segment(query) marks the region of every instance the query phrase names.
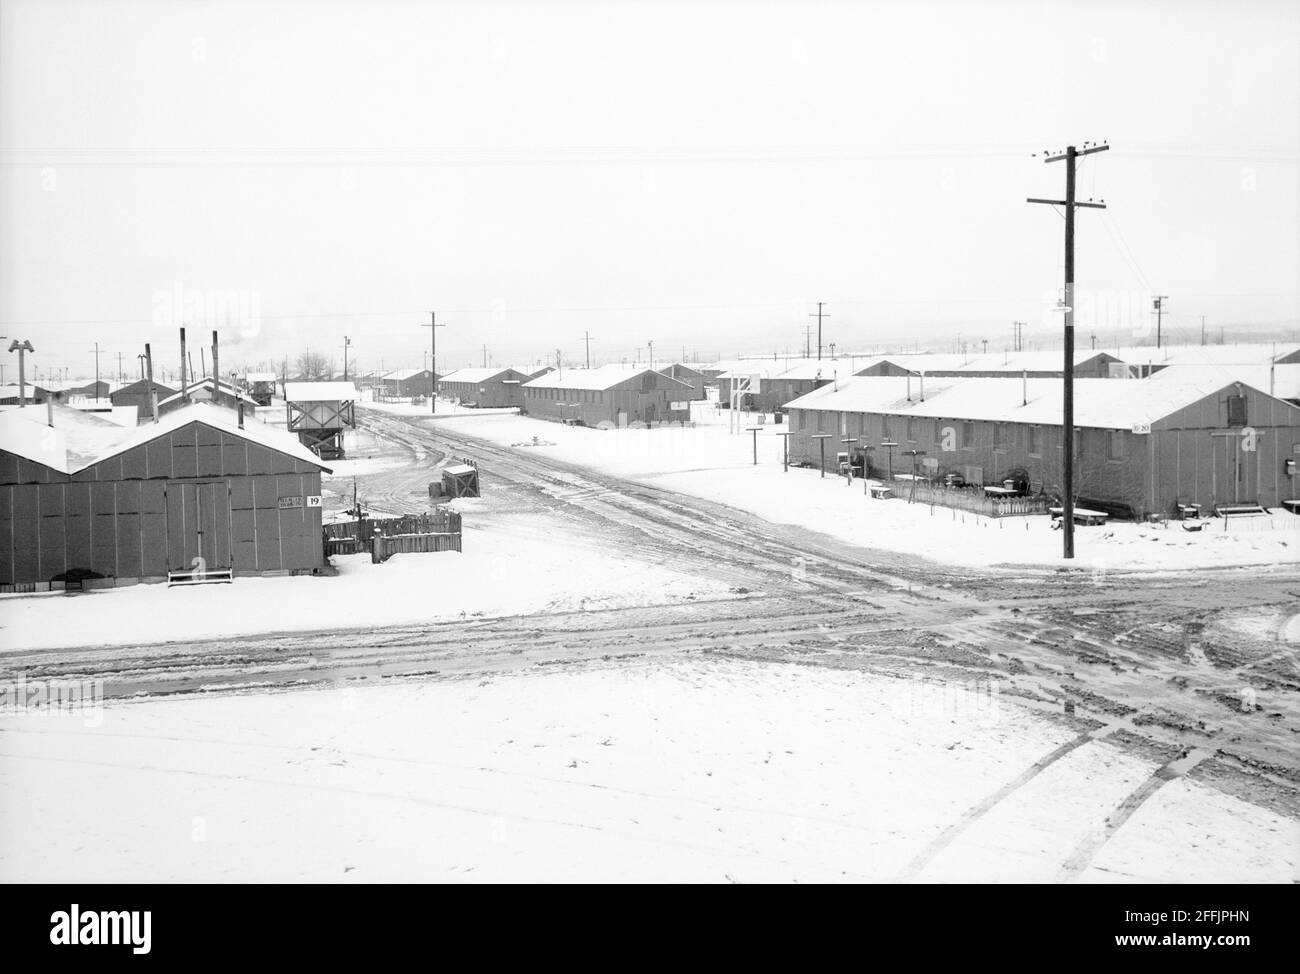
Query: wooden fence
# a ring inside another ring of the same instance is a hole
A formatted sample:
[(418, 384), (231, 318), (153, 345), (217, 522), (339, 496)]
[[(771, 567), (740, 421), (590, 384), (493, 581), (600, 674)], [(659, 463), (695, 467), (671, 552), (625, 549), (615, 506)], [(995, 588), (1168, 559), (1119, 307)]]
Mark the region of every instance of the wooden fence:
[(1053, 501), (1044, 495), (1035, 495), (1016, 497), (990, 497), (978, 489), (953, 488), (916, 483), (914, 488), (895, 482), (893, 486), (896, 497), (914, 502), (964, 510), (991, 517), (1021, 516), (1046, 514)]
[(448, 551), (461, 551), (462, 534), (458, 533), (431, 533), (396, 535), (378, 535), (371, 541), (372, 562), (380, 565), (395, 553), (418, 553)]
[[(334, 522), (322, 526), (325, 556), (363, 553), (369, 551), (374, 555), (376, 551), (376, 542), (380, 539), (434, 537), (454, 538), (455, 541), (401, 542), (408, 547), (384, 545), (385, 555), (375, 560), (379, 563), (397, 551), (428, 551), (461, 550), (462, 516), (457, 512), (441, 508), (430, 513)], [(423, 543), (429, 546), (418, 547)]]

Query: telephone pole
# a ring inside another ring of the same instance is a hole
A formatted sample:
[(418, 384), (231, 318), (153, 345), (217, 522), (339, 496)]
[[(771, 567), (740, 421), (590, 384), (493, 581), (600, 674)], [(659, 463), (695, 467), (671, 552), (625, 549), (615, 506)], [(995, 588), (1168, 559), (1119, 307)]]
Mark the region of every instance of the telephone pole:
[(1206, 316), (1201, 314), (1201, 339), (1200, 343), (1203, 347), (1206, 343)]
[(1156, 349), (1161, 348), (1161, 330), (1163, 306), (1163, 301), (1168, 299), (1168, 296), (1155, 296), (1153, 300), (1153, 306), (1157, 316)]
[(1085, 143), (1082, 151), (1071, 144), (1063, 153), (1047, 156), (1044, 162), (1066, 161), (1066, 198), (1062, 200), (1028, 198), (1028, 202), (1061, 206), (1065, 208), (1064, 301), (1063, 405), (1062, 432), (1062, 474), (1063, 486), (1062, 509), (1063, 558), (1074, 559), (1073, 414), (1074, 328), (1073, 313), (1075, 273), (1075, 210), (1079, 207), (1105, 209), (1105, 203), (1076, 201), (1076, 163), (1078, 157), (1108, 150), (1108, 144)]
[[(822, 355), (822, 325), (824, 316), (829, 319), (830, 315), (822, 313), (825, 302), (820, 301), (816, 304), (818, 309), (815, 315), (817, 319), (817, 359), (821, 361)], [(811, 313), (808, 317), (815, 317)]]
[(344, 336), (343, 352), (344, 354), (344, 364), (343, 377), (344, 381), (349, 381), (348, 364), (348, 349), (352, 344), (351, 340), (348, 336)]
[(446, 326), (436, 322), (436, 312), (430, 311), (430, 323), (422, 326), (431, 327), (431, 353), (430, 376), (431, 389), (430, 394), (431, 414), (436, 414), (436, 328)]
[(591, 367), (590, 354), (590, 341), (591, 337), (589, 331), (584, 331), (584, 340), (586, 351), (586, 367), (589, 371)]
[(811, 358), (810, 342), (812, 326), (810, 325), (806, 325), (805, 330), (805, 351), (804, 358)]
[(95, 347), (94, 351), (95, 357), (95, 398), (97, 402), (99, 398), (99, 378), (100, 374), (99, 369), (99, 360), (100, 352), (99, 343), (95, 342)]

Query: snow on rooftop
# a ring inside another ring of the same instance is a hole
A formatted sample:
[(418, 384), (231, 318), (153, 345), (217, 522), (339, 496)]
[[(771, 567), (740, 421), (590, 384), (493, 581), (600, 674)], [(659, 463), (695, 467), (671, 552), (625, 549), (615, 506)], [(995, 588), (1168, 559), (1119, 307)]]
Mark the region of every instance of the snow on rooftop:
[(836, 377), (847, 378), (866, 365), (864, 362), (847, 359), (826, 359), (801, 361), (789, 369), (774, 376), (778, 379), (789, 380), (811, 380), (822, 378), (829, 380)]
[[(927, 377), (924, 383), (925, 400), (920, 399), (921, 383), (918, 377), (855, 377), (820, 388), (787, 404), (788, 409), (883, 413), (952, 419), (1060, 425), (1062, 413), (1062, 380), (1053, 378), (1022, 379), (994, 377)], [(1084, 378), (1075, 380), (1075, 424), (1080, 427), (1127, 430), (1136, 424), (1150, 424), (1219, 390), (1226, 384), (1211, 376), (1159, 383), (1136, 379)]]
[(1239, 382), (1283, 399), (1300, 399), (1300, 364), (1274, 365), (1270, 363), (1232, 365), (1222, 364), (1187, 364), (1173, 365), (1155, 372), (1148, 378), (1141, 381), (1156, 382), (1199, 382), (1222, 387), (1235, 382)]
[[(203, 393), (211, 393), (213, 380), (210, 376), (187, 384), (184, 393), (179, 391), (159, 401), (159, 406), (172, 403), (187, 393), (192, 400)], [(250, 396), (223, 380), (219, 380), (218, 384), (220, 392), (233, 398), (242, 399), (252, 409), (256, 409), (257, 403)]]
[(300, 402), (354, 401), (359, 398), (359, 394), (353, 382), (333, 381), (319, 381), (317, 382), (288, 382), (285, 386), (285, 400), (291, 402)]
[(749, 363), (742, 363), (735, 368), (723, 372), (716, 378), (723, 379), (748, 379), (755, 376), (761, 379), (774, 379), (790, 369), (784, 361), (766, 363), (761, 360)]
[(156, 422), (128, 428), (115, 425), (94, 414), (55, 406), (55, 428), (44, 425), (47, 413), (44, 406), (0, 411), (0, 449), (43, 464), (64, 473), (73, 473), (194, 422), (199, 422), (328, 470), (295, 436), (261, 423), (248, 423), (240, 429), (228, 410), (206, 403), (196, 403), (173, 411)]
[[(1064, 349), (1048, 349), (1016, 352), (1006, 351), (982, 353), (938, 353), (934, 352), (887, 354), (873, 357), (872, 362), (887, 362), (916, 372), (957, 371), (973, 373), (986, 372), (1003, 372), (1016, 373), (1024, 371), (1036, 372), (1063, 371)], [(1075, 349), (1074, 363), (1077, 367), (1102, 355), (1118, 356), (1113, 352), (1096, 349)]]
[(463, 368), (444, 375), (440, 378), (440, 382), (448, 382), (475, 383), (484, 382), (510, 371), (510, 367), (489, 367), (485, 368)]
[(420, 375), (427, 374), (428, 370), (418, 369), (402, 369), (385, 373), (382, 377), (384, 380), (399, 381), (405, 380)]
[[(103, 452), (134, 430), (134, 423), (126, 427), (99, 413), (59, 404), (45, 404), (23, 408), (6, 408), (0, 415), (0, 449), (42, 464), (66, 474), (84, 465), (84, 461)], [(52, 414), (54, 427), (47, 425)]]
[(1108, 351), (1127, 362), (1136, 365), (1210, 365), (1233, 366), (1265, 364), (1300, 352), (1300, 344), (1279, 342), (1211, 345), (1173, 346), (1166, 345), (1158, 349), (1153, 346), (1140, 346)]
[(74, 411), (91, 414), (118, 426), (133, 428), (137, 425), (138, 415), (137, 407), (133, 405), (110, 405), (107, 400), (83, 399), (75, 398), (66, 404)]
[(537, 388), (550, 388), (603, 391), (644, 373), (659, 374), (648, 366), (627, 366), (619, 364), (612, 364), (590, 369), (565, 368), (562, 372), (553, 371), (530, 381), (526, 386)]

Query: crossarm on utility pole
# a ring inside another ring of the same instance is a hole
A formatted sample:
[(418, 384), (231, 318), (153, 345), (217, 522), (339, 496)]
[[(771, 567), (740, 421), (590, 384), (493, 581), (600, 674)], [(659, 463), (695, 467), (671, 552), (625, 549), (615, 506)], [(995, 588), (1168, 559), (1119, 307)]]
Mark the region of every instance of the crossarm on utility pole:
[[(1067, 205), (1067, 201), (1036, 198), (1027, 198), (1027, 202), (1032, 203), (1049, 204), (1063, 207)], [(1077, 208), (1083, 207), (1101, 209), (1106, 209), (1107, 207), (1104, 203), (1086, 202), (1075, 201), (1073, 205)]]

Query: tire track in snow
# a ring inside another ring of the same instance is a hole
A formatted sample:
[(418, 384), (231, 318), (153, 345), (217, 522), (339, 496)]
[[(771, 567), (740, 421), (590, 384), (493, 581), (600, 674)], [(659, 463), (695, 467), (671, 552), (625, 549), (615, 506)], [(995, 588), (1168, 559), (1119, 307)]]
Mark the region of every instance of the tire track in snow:
[(1080, 747), (1109, 734), (1115, 728), (1107, 726), (1076, 736), (1037, 761), (1018, 776), (968, 810), (955, 822), (947, 827), (914, 858), (899, 877), (900, 881), (910, 882), (963, 833), (990, 811), (1053, 764), (1071, 754)]
[(1106, 818), (1100, 828), (1084, 838), (1063, 864), (1056, 882), (1073, 882), (1085, 871), (1105, 845), (1111, 840), (1141, 806), (1166, 784), (1184, 776), (1200, 763), (1212, 756), (1210, 751), (1194, 747), (1185, 755), (1160, 767), (1147, 779), (1126, 797)]

